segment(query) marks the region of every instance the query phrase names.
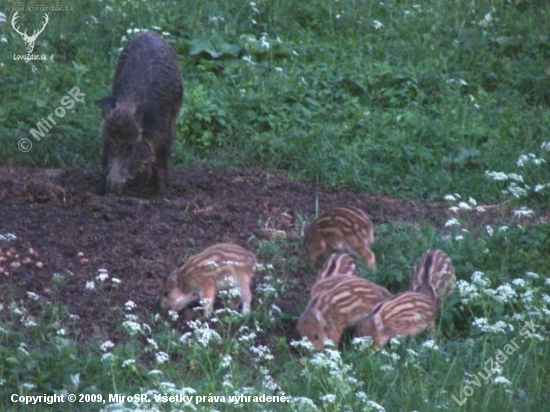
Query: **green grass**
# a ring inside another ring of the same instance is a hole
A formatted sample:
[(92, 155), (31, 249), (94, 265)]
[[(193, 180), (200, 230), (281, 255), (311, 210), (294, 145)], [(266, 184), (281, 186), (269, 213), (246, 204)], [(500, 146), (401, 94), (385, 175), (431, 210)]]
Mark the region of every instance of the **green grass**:
[[(7, 23), (1, 23), (0, 79), (2, 90), (0, 109), (0, 164), (45, 167), (98, 167), (100, 155), (100, 111), (94, 102), (109, 93), (119, 48), (128, 29), (159, 27), (177, 50), (187, 88), (175, 142), (173, 160), (176, 168), (204, 164), (225, 168), (255, 165), (267, 171), (283, 171), (298, 179), (401, 197), (437, 199), (456, 193), (457, 221), (446, 227), (389, 223), (379, 226), (375, 253), (387, 279), (375, 278), (394, 291), (405, 289), (412, 262), (428, 247), (442, 247), (454, 260), (461, 286), (441, 316), (438, 347), (425, 346), (422, 337), (392, 344), (391, 348), (375, 353), (362, 342), (349, 343), (341, 354), (330, 349), (315, 355), (299, 344), (290, 345), (276, 332), (287, 315), (272, 307), (273, 295), (294, 286), (270, 281), (255, 297), (255, 310), (249, 319), (223, 310), (213, 321), (194, 323), (184, 339), (165, 317), (133, 317), (131, 308), (120, 308), (120, 333), (126, 337), (112, 346), (103, 344), (110, 338), (83, 338), (67, 310), (56, 302), (55, 293), (63, 293), (62, 278), (52, 298), (32, 296), (0, 306), (0, 410), (29, 410), (25, 405), (10, 403), (10, 395), (69, 394), (130, 394), (204, 396), (195, 410), (374, 411), (379, 403), (387, 410), (537, 411), (550, 401), (548, 393), (550, 347), (548, 340), (550, 285), (547, 279), (550, 233), (547, 224), (476, 227), (463, 217), (460, 209), (497, 203), (547, 212), (549, 186), (547, 135), (550, 129), (548, 68), (550, 4), (544, 1), (331, 1), (208, 1), (118, 2), (109, 1), (80, 3), (74, 13), (50, 13), (50, 22), (36, 43), (35, 54), (46, 54), (49, 60), (27, 63), (11, 58), (24, 52), (23, 41), (8, 25), (14, 12), (6, 12)], [(56, 108), (74, 85), (87, 95), (85, 103), (77, 103), (41, 141), (35, 141), (28, 131)], [(515, 338), (519, 343), (526, 320), (541, 326), (486, 380), (474, 383), (492, 358)], [(257, 243), (259, 257), (289, 273), (303, 262), (286, 261), (279, 242)], [(289, 396), (290, 402), (235, 405), (209, 401), (208, 396), (262, 395)], [(124, 404), (128, 410), (193, 410), (191, 406), (167, 401), (142, 405)], [(62, 404), (62, 410), (98, 410), (108, 405), (88, 403)], [(38, 28), (41, 14), (21, 13), (20, 23)], [(30, 153), (19, 152), (17, 142), (28, 137), (34, 145)], [(486, 176), (486, 171), (501, 171), (500, 180)], [(29, 308), (39, 309), (40, 318), (29, 318)], [(109, 302), (97, 280), (96, 292)], [(517, 162), (522, 154), (528, 157), (521, 167)], [(43, 404), (32, 410), (52, 410)], [(466, 402), (460, 407), (451, 396)]]
[[(450, 192), (466, 192), (475, 198), (483, 195), (487, 201), (501, 199), (500, 190), (482, 174), (486, 170), (503, 170), (521, 154), (535, 151), (550, 131), (548, 69), (549, 38), (545, 29), (550, 7), (546, 3), (493, 1), (465, 2), (382, 2), (338, 1), (236, 2), (196, 1), (131, 2), (123, 6), (113, 1), (79, 4), (75, 12), (55, 13), (37, 42), (34, 53), (47, 55), (49, 60), (29, 63), (11, 59), (13, 54), (23, 54), (23, 41), (9, 26), (12, 13), (7, 11), (1, 65), (3, 100), (0, 111), (1, 163), (55, 167), (98, 166), (100, 155), (100, 110), (94, 102), (109, 93), (118, 52), (136, 28), (162, 31), (177, 51), (185, 79), (186, 93), (175, 143), (174, 164), (180, 168), (202, 163), (223, 167), (239, 167), (253, 164), (268, 170), (285, 170), (297, 178), (405, 197), (438, 198)], [(61, 99), (76, 84), (87, 98), (66, 114), (42, 141), (35, 141), (28, 131), (57, 108)], [(28, 28), (40, 25), (40, 13), (23, 13), (18, 20)], [(31, 138), (33, 150), (21, 154), (16, 145), (21, 138)]]

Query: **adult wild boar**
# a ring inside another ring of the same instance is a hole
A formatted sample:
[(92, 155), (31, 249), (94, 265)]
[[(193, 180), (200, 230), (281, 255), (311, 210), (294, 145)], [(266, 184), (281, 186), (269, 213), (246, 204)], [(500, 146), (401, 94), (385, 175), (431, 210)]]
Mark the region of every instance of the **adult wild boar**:
[(152, 187), (156, 193), (164, 194), (167, 183), (168, 165), (176, 120), (183, 100), (183, 82), (176, 56), (171, 46), (164, 40), (155, 34), (147, 32), (139, 35), (127, 44), (120, 54), (115, 73), (112, 94), (101, 100), (103, 111), (102, 133), (103, 139), (102, 168), (102, 189), (105, 194), (114, 193), (120, 195), (125, 187), (145, 183)]

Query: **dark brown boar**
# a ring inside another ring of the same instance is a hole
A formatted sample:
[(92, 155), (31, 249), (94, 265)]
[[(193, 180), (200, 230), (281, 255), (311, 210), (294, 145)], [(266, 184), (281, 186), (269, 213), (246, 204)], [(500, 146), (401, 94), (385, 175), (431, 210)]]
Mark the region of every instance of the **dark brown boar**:
[(102, 99), (103, 117), (102, 129), (103, 141), (102, 168), (102, 191), (106, 194), (110, 193), (121, 194), (126, 187), (143, 183), (148, 184), (157, 193), (164, 194), (167, 184), (168, 164), (176, 121), (183, 99), (183, 82), (176, 56), (171, 46), (164, 40), (155, 34), (146, 32), (139, 35), (127, 44), (120, 54), (115, 73), (112, 94)]

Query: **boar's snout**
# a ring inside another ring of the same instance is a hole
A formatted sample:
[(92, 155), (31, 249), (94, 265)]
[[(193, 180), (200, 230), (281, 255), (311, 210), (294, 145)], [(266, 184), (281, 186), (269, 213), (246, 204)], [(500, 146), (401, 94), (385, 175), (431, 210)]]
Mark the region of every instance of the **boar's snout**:
[(111, 165), (111, 166), (106, 177), (106, 193), (112, 193), (118, 195), (120, 195), (129, 177), (128, 168), (123, 165), (123, 162), (117, 159), (115, 159)]

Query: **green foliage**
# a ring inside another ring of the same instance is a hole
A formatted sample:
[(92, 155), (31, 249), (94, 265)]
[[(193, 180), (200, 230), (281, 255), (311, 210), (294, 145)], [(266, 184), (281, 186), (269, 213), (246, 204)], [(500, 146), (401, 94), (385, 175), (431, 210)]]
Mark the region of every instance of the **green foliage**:
[[(100, 149), (100, 112), (94, 102), (109, 93), (119, 48), (143, 28), (161, 33), (176, 49), (184, 73), (186, 92), (174, 147), (175, 165), (206, 163), (226, 167), (256, 165), (269, 170), (286, 170), (297, 178), (318, 181), (325, 185), (353, 187), (362, 190), (396, 193), (404, 197), (441, 198), (445, 193), (469, 191), (472, 196), (501, 200), (500, 190), (481, 176), (485, 170), (504, 170), (519, 154), (533, 152), (550, 128), (547, 59), (550, 43), (544, 29), (549, 11), (546, 3), (516, 2), (425, 2), (421, 4), (347, 1), (343, 2), (305, 1), (275, 2), (165, 1), (159, 6), (141, 2), (94, 2), (76, 6), (78, 11), (52, 15), (48, 26), (38, 39), (35, 53), (46, 53), (47, 60), (27, 63), (10, 57), (23, 52), (23, 42), (14, 30), (7, 30), (2, 45), (8, 57), (1, 61), (4, 102), (0, 111), (1, 163), (68, 167), (98, 164)], [(39, 142), (28, 131), (57, 108), (61, 98), (76, 84), (86, 95), (86, 102), (69, 111)], [(30, 153), (21, 153), (16, 142), (28, 137), (34, 145)], [(30, 26), (41, 21), (31, 13), (20, 18)]]

